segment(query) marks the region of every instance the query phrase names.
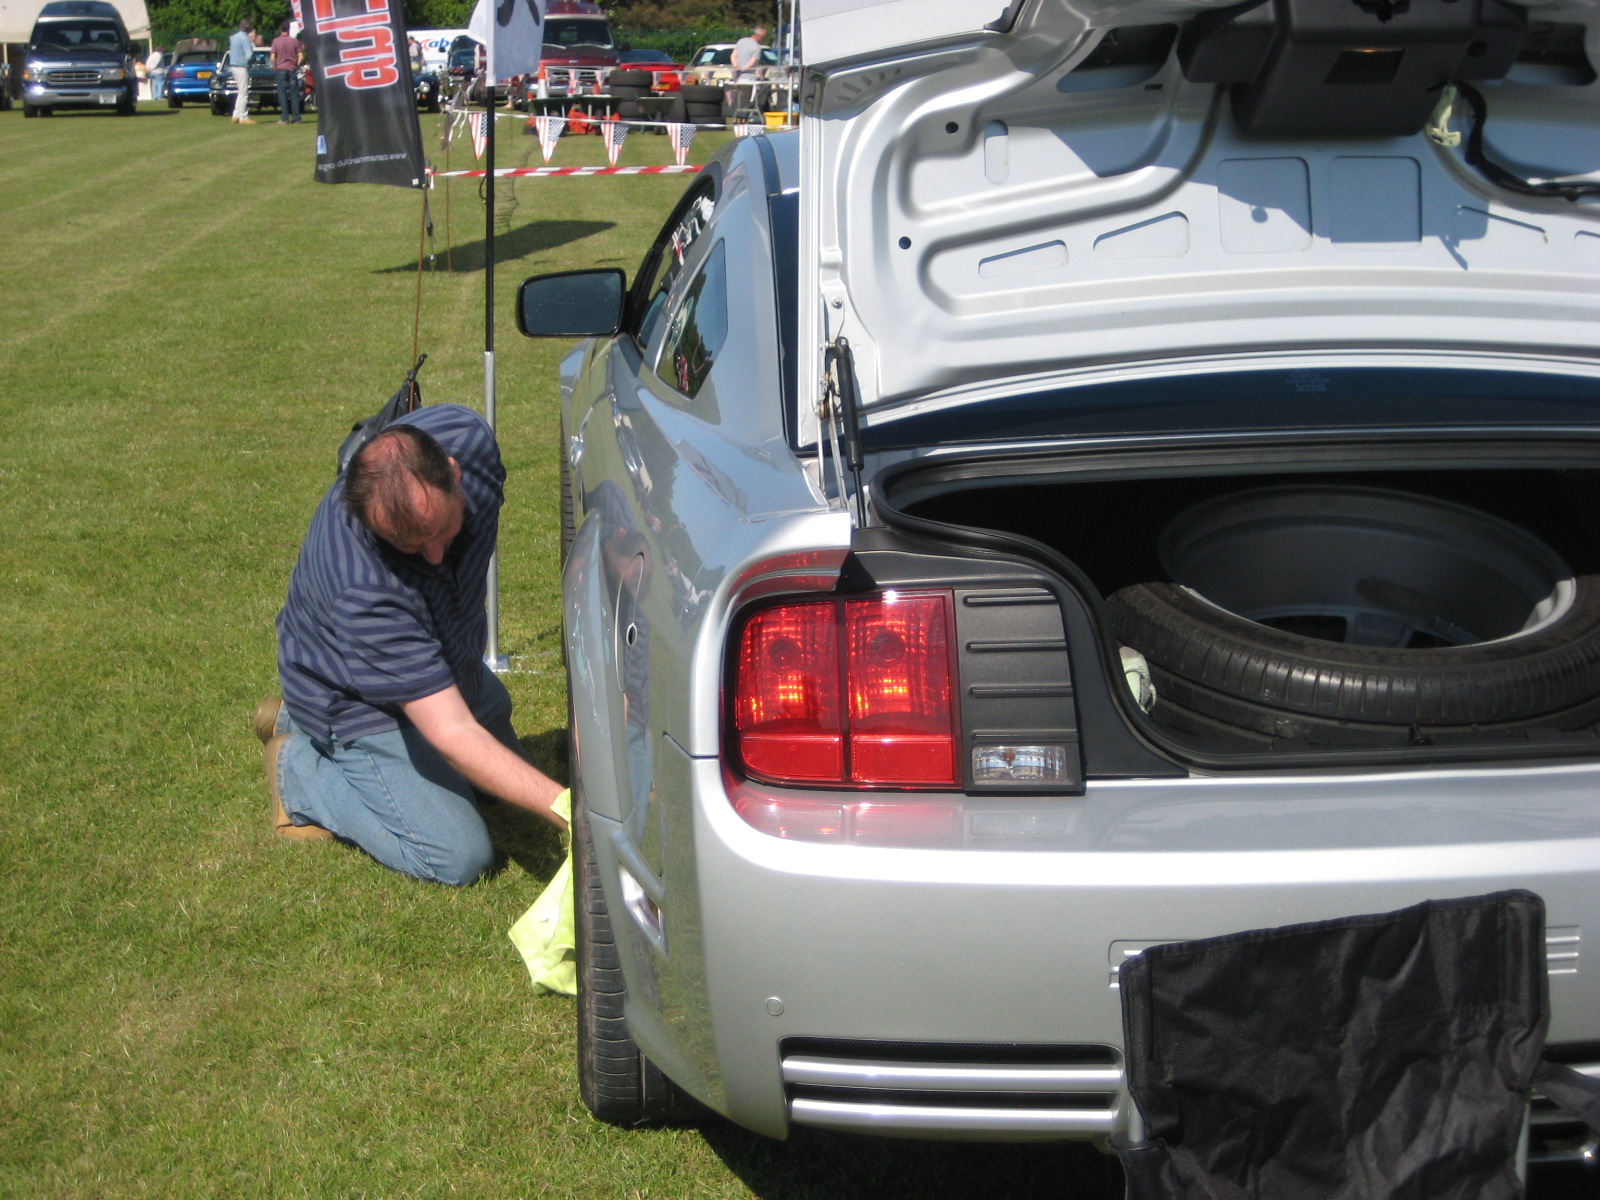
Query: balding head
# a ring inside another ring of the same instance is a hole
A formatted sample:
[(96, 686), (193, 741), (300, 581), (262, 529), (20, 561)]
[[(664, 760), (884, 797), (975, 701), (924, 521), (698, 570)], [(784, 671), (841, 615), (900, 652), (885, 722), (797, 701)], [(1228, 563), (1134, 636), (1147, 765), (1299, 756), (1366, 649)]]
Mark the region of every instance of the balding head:
[(432, 436), (414, 426), (394, 424), (358, 450), (346, 469), (343, 502), (346, 511), (374, 534), (404, 554), (421, 554), (436, 565), (462, 526), (466, 500), (460, 488), (460, 468)]

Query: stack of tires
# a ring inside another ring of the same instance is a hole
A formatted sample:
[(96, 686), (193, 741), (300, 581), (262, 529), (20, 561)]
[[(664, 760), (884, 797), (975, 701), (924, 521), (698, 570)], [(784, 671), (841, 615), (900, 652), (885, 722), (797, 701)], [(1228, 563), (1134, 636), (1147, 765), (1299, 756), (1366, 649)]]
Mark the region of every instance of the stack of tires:
[(652, 77), (650, 72), (641, 70), (619, 69), (610, 72), (607, 81), (607, 90), (615, 102), (615, 116), (624, 119), (642, 119), (647, 115), (640, 101), (650, 94)]
[(725, 93), (723, 88), (712, 85), (686, 84), (681, 89), (677, 103), (673, 109), (673, 120), (696, 124), (722, 124), (724, 120)]

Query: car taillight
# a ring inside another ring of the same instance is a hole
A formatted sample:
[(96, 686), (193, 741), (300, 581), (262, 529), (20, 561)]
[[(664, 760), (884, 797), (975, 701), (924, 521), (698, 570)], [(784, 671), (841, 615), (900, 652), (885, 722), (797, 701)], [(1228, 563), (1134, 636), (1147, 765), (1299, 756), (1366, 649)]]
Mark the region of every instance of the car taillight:
[(739, 637), (733, 695), (733, 724), (738, 758), (750, 776), (776, 783), (892, 788), (948, 788), (958, 785), (956, 694), (952, 650), (953, 597), (949, 592), (890, 593), (867, 597), (802, 601), (760, 610), (745, 623)]

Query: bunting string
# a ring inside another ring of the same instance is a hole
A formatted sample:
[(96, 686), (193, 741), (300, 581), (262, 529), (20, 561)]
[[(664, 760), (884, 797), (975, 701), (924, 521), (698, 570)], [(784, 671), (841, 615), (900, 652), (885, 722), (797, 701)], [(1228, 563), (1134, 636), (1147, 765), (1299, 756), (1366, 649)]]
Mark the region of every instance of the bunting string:
[[(696, 173), (703, 169), (700, 164), (675, 165), (602, 167), (594, 166), (566, 167), (499, 168), (492, 171), (496, 178), (557, 177), (570, 177), (604, 175), (632, 175)], [(433, 178), (465, 177), (482, 178), (491, 173), (486, 170), (457, 170), (453, 171), (429, 171)]]

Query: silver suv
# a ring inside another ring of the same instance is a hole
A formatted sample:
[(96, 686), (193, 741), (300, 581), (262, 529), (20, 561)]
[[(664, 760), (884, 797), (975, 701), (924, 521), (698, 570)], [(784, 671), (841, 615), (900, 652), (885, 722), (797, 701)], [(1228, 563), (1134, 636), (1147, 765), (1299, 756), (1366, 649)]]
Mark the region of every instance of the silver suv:
[[(1600, 862), (1600, 6), (1589, 0), (1542, 8), (1485, 0), (1282, 0), (1225, 7), (1206, 0), (1021, 0), (1005, 9), (957, 0), (807, 0), (801, 130), (732, 142), (694, 181), (629, 287), (615, 270), (529, 280), (519, 299), (525, 333), (590, 337), (561, 364), (565, 633), (573, 719), (581, 1086), (593, 1111), (617, 1122), (670, 1118), (692, 1099), (773, 1137), (801, 1125), (902, 1135), (1100, 1139), (1137, 1129), (1126, 1085), (1118, 966), (1154, 945), (1521, 887), (1547, 907), (1551, 1055), (1600, 1073)], [(1569, 1134), (1538, 1107), (1536, 1133)]]
[(136, 114), (137, 85), (131, 41), (116, 6), (99, 0), (55, 0), (42, 8), (26, 48), (22, 74), (24, 117), (49, 116), (57, 108), (104, 108), (125, 116)]

